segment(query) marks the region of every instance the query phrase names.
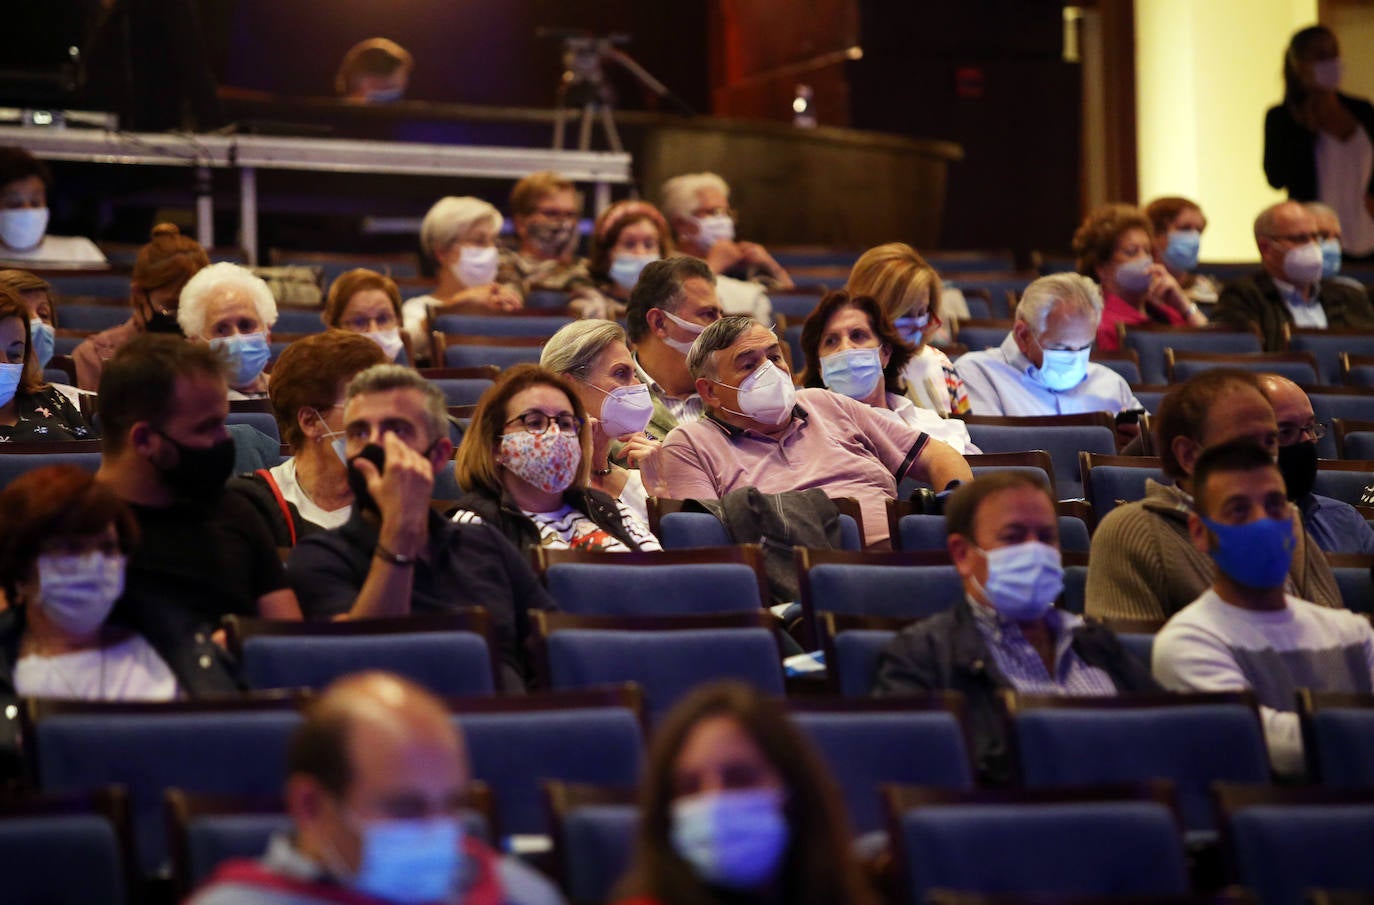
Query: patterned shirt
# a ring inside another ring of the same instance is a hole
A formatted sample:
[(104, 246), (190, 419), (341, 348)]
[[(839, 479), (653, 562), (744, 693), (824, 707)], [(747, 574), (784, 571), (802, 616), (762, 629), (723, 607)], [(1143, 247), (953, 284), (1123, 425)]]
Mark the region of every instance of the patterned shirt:
[(53, 386), (49, 385), (35, 392), (17, 394), (15, 398), (15, 413), (18, 421), (13, 425), (0, 425), (0, 442), (23, 441), (65, 441), (95, 439), (98, 435), (71, 402)]
[(638, 377), (649, 389), (652, 396), (660, 401), (679, 424), (688, 424), (701, 419), (705, 411), (704, 402), (698, 394), (694, 393), (682, 398), (671, 396), (645, 371), (636, 359), (635, 368)]
[[(610, 552), (628, 552), (629, 548), (620, 540), (599, 526), (581, 511), (570, 505), (566, 504), (556, 510), (542, 513), (522, 509), (521, 512), (537, 526), (540, 536), (540, 546), (551, 549), (577, 549)], [(615, 504), (625, 531), (643, 551), (662, 551), (660, 543), (645, 524), (619, 499)], [(452, 521), (461, 524), (484, 524), (484, 518), (470, 510), (460, 509), (453, 514)]]
[(1083, 624), (1082, 618), (1053, 607), (1045, 617), (1055, 641), (1055, 676), (1050, 675), (1039, 653), (1025, 637), (1017, 623), (1000, 616), (994, 608), (970, 599), (969, 603), (975, 623), (998, 668), (1016, 691), (1023, 693), (1068, 696), (1108, 696), (1117, 694), (1116, 686), (1107, 672), (1085, 663), (1072, 648), (1073, 631)]

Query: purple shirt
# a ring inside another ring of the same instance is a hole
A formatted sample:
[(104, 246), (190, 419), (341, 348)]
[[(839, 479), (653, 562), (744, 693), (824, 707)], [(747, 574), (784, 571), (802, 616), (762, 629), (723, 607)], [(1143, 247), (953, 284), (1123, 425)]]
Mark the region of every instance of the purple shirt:
[(830, 498), (853, 497), (861, 506), (866, 544), (884, 543), (889, 537), (885, 502), (896, 497), (897, 486), (929, 440), (926, 434), (872, 407), (823, 388), (799, 389), (791, 423), (777, 438), (728, 425), (708, 415), (700, 421), (676, 427), (666, 438), (661, 449), (660, 474), (674, 499), (718, 499), (734, 489), (753, 486), (765, 494), (821, 488)]

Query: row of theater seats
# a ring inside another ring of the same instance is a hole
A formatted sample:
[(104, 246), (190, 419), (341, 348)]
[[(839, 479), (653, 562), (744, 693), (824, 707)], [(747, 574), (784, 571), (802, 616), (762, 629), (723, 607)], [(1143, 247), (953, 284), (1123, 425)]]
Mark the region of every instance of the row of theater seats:
[[(1261, 727), (1253, 699), (1246, 694), (1073, 699), (1005, 694), (1003, 714), (1017, 753), (1018, 783), (1006, 790), (975, 787), (960, 696), (952, 694), (861, 702), (794, 697), (787, 704), (832, 771), (852, 818), (856, 848), (871, 855), (889, 848), (897, 860), (892, 901), (919, 903), (935, 888), (990, 894), (1182, 896), (1217, 879), (1187, 866), (1226, 854), (1232, 882), (1247, 885), (1264, 905), (1297, 903), (1311, 886), (1374, 892), (1374, 862), (1366, 856), (1374, 830), (1374, 696), (1298, 694), (1314, 786), (1271, 788)], [(227, 857), (259, 854), (271, 832), (285, 825), (280, 806), (286, 745), (305, 695), (208, 703), (134, 704), (26, 702), (24, 726), (38, 794), (0, 797), (0, 870), (7, 883), (44, 882), (51, 902), (136, 902), (145, 877), (190, 888)], [(450, 698), (452, 717), (465, 734), (479, 787), (470, 799), (472, 831), (553, 871), (575, 902), (602, 902), (628, 860), (637, 814), (632, 792), (645, 761), (644, 722), (633, 686), (512, 698)]]

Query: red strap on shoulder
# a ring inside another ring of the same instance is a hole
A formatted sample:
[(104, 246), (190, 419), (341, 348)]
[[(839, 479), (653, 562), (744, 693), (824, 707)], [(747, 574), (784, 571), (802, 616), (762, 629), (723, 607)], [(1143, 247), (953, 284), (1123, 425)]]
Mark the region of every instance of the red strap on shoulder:
[(282, 513), (287, 525), (291, 546), (295, 546), (297, 541), (296, 530), (289, 506), (269, 470), (265, 469), (257, 469), (254, 473), (265, 481), (272, 493)]

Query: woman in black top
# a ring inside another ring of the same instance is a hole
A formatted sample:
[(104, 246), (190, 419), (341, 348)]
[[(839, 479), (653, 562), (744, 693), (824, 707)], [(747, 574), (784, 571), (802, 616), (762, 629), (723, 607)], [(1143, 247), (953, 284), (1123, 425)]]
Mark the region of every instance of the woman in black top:
[(96, 434), (83, 416), (61, 392), (44, 382), (33, 344), (28, 306), (14, 290), (0, 285), (0, 442), (33, 441), (67, 441), (95, 438)]

